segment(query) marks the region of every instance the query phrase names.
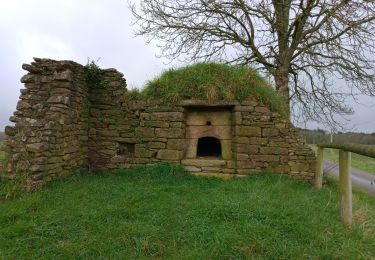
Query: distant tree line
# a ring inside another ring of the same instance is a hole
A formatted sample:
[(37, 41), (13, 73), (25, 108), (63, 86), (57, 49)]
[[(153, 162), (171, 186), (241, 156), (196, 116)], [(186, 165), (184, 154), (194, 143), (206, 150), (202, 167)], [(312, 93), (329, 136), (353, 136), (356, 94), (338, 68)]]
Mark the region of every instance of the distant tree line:
[(4, 132), (0, 132), (0, 142), (2, 142), (4, 140), (5, 136)]
[[(338, 133), (333, 133), (332, 136), (333, 142), (343, 143), (346, 142), (356, 143), (360, 144), (375, 145), (375, 132), (370, 134), (363, 133), (345, 132), (347, 133), (340, 132), (336, 132)], [(308, 129), (300, 129), (302, 136), (306, 139), (307, 143), (312, 144), (314, 144), (326, 142), (330, 142), (331, 138), (331, 133), (321, 129), (310, 130)]]

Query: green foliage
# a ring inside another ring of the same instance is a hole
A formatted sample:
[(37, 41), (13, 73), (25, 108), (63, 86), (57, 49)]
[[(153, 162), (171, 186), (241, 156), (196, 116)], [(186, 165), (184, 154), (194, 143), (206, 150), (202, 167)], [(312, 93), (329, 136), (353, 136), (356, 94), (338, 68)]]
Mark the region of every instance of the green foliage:
[(87, 81), (89, 87), (92, 88), (101, 87), (105, 87), (108, 83), (108, 82), (104, 77), (103, 71), (100, 68), (92, 59), (90, 62), (89, 60), (85, 67), (86, 77), (86, 83)]
[(275, 92), (266, 81), (258, 74), (256, 70), (246, 66), (232, 66), (223, 64), (209, 63), (199, 63), (197, 64), (176, 69), (171, 69), (165, 72), (159, 77), (149, 82), (141, 94), (147, 97), (159, 99), (167, 103), (175, 102), (185, 99), (206, 99), (210, 101), (223, 100), (243, 100), (250, 96), (253, 96), (272, 110), (280, 112), (285, 115), (288, 109), (284, 99)]
[(5, 177), (1, 176), (1, 172), (0, 174), (0, 201), (5, 200), (7, 200), (21, 196), (25, 192), (24, 188), (26, 184), (26, 176), (24, 175), (18, 176), (15, 178), (9, 179)]
[(156, 166), (72, 176), (66, 180), (53, 182), (45, 188), (17, 199), (0, 203), (0, 259), (25, 259), (49, 258), (70, 259), (83, 258), (96, 259), (100, 258), (111, 259), (159, 258), (166, 259), (239, 259), (253, 258), (258, 259), (372, 259), (375, 254), (375, 201), (361, 194), (355, 194), (354, 223), (351, 228), (345, 228), (339, 220), (339, 195), (337, 187), (330, 182), (320, 191), (315, 190), (310, 184), (264, 173), (243, 178), (224, 180), (212, 178), (200, 178), (187, 174), (181, 167), (164, 164)]
[[(375, 134), (371, 134), (351, 132), (348, 132), (344, 133), (340, 132), (338, 133), (333, 133), (333, 141), (339, 143), (343, 143), (348, 142), (349, 139), (351, 143), (363, 144), (368, 145), (375, 145)], [(330, 142), (330, 133), (320, 129), (313, 130), (305, 129), (301, 129), (300, 131), (302, 135), (306, 140), (309, 144), (316, 144)]]

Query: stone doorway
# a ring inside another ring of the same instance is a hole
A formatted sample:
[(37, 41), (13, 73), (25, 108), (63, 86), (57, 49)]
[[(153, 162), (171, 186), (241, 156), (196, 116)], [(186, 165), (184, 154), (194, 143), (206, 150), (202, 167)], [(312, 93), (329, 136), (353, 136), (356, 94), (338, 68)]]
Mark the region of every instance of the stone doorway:
[(232, 114), (231, 107), (204, 107), (191, 107), (187, 108), (186, 130), (186, 139), (187, 143), (186, 154), (186, 158), (218, 159), (231, 160), (232, 158), (232, 121), (231, 123)]
[(222, 157), (220, 140), (214, 137), (202, 137), (198, 139), (197, 150), (197, 157), (213, 157), (220, 158)]

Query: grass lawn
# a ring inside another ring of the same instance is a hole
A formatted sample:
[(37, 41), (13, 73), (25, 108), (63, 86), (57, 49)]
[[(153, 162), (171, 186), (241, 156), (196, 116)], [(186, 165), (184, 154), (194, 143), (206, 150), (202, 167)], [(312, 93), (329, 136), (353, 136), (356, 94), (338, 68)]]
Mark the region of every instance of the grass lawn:
[[(351, 153), (352, 159), (352, 167), (362, 170), (371, 174), (375, 175), (375, 159), (370, 157), (360, 155), (355, 153)], [(340, 150), (336, 149), (325, 148), (324, 151), (324, 158), (335, 162), (338, 163), (339, 157), (339, 151)], [(315, 145), (311, 145), (312, 149), (316, 152), (316, 147)]]
[(105, 258), (126, 259), (151, 257), (156, 258), (185, 259), (271, 258), (291, 259), (312, 258), (369, 259), (375, 257), (375, 200), (359, 193), (354, 195), (354, 225), (350, 228), (345, 228), (339, 220), (339, 196), (337, 188), (333, 182), (329, 182), (321, 191), (317, 191), (308, 183), (264, 173), (248, 177), (228, 180), (195, 177), (185, 173), (181, 168), (168, 165), (158, 165), (151, 167), (76, 176), (60, 181), (53, 182), (43, 189), (31, 194), (27, 194), (13, 200), (0, 202), (0, 259), (15, 259), (58, 258), (62, 259), (83, 258)]

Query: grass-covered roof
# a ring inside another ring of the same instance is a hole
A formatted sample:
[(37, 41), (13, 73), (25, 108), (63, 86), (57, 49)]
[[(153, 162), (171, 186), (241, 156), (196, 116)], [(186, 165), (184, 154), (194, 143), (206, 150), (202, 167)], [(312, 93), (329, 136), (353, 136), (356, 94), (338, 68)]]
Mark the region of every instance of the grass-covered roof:
[(255, 69), (245, 66), (235, 66), (213, 63), (200, 63), (166, 71), (155, 79), (148, 82), (145, 87), (139, 94), (146, 98), (158, 99), (164, 102), (169, 103), (187, 99), (200, 99), (212, 101), (221, 100), (231, 101), (236, 100), (242, 101), (248, 97), (252, 96), (272, 110), (284, 113), (287, 107), (283, 98), (276, 93), (265, 79), (260, 76)]

